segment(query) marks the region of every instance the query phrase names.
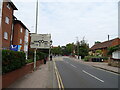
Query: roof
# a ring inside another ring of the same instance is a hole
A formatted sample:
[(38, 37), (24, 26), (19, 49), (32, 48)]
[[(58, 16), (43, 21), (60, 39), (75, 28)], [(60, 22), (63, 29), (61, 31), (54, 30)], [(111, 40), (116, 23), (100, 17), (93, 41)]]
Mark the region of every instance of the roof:
[(18, 24), (20, 24), (26, 29), (30, 32), (28, 28), (19, 20), (14, 20), (14, 24), (20, 23)]
[(116, 38), (114, 39), (100, 43), (98, 43), (92, 46), (90, 49), (91, 50), (101, 49), (110, 47), (112, 44), (113, 40), (117, 39), (119, 38)]
[(11, 0), (3, 0), (3, 2), (8, 2), (11, 6), (13, 9), (14, 10), (18, 10)]

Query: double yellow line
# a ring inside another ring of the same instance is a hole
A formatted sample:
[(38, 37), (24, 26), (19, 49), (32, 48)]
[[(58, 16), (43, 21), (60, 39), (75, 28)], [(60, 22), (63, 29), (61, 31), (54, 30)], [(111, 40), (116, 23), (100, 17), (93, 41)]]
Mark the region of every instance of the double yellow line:
[(56, 65), (55, 61), (53, 60), (55, 72), (58, 84), (58, 86), (59, 90), (64, 90), (64, 85), (63, 85), (61, 77), (57, 68)]

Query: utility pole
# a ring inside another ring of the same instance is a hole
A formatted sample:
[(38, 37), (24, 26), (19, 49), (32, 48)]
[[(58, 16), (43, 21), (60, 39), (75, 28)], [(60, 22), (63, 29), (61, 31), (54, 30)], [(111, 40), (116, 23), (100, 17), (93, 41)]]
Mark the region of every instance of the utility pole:
[[(36, 5), (36, 23), (35, 28), (35, 32), (37, 35), (37, 30), (38, 18), (38, 0), (37, 0)], [(37, 48), (35, 48), (34, 51), (34, 70), (36, 70), (36, 56)]]
[(79, 58), (79, 42), (78, 37), (76, 37), (77, 39), (77, 50), (78, 60)]
[(111, 35), (108, 35), (108, 42), (109, 40), (109, 36)]

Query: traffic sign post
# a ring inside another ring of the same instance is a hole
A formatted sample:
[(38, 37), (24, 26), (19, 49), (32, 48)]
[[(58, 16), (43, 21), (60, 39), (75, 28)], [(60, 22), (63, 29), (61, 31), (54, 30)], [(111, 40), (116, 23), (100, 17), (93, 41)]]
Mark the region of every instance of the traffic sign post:
[(37, 49), (49, 49), (49, 57), (50, 55), (50, 48), (52, 43), (51, 38), (51, 34), (38, 34), (35, 33), (31, 34), (31, 40), (30, 47), (35, 49), (34, 52), (34, 71), (36, 68), (36, 53)]

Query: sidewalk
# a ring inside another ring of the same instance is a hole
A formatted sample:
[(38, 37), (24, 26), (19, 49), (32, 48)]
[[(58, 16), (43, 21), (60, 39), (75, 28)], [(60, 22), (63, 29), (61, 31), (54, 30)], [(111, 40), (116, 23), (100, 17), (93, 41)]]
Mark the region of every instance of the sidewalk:
[(38, 68), (35, 72), (34, 70), (33, 72), (26, 75), (18, 80), (7, 88), (57, 88), (56, 77), (54, 73), (54, 71), (53, 62), (51, 61), (47, 61), (47, 63), (40, 66), (39, 69)]
[(119, 73), (120, 74), (119, 68), (120, 70), (120, 68), (116, 67), (108, 66), (108, 63), (102, 62), (87, 62), (73, 58), (72, 59), (78, 62), (92, 66), (98, 68), (102, 69), (116, 73)]

